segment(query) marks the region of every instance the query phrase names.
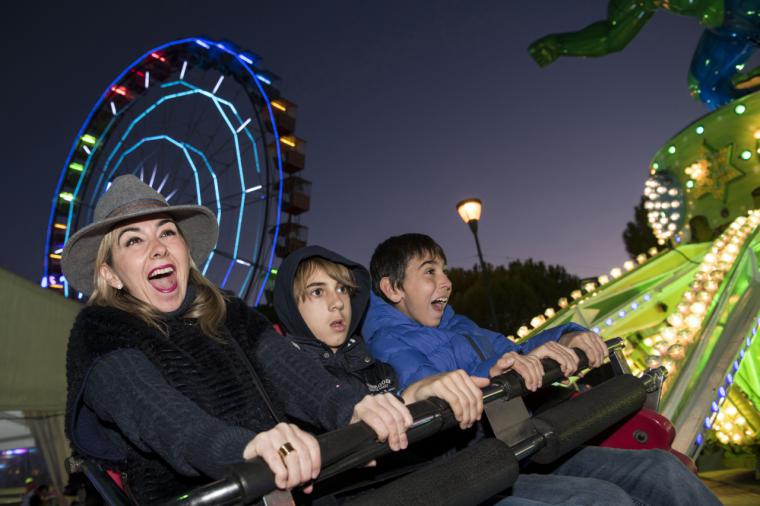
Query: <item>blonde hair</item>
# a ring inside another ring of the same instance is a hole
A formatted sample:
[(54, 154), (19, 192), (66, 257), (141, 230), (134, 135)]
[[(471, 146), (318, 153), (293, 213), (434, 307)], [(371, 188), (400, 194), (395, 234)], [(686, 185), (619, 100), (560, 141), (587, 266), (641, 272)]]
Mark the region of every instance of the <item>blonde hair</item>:
[(348, 289), (351, 296), (358, 288), (351, 271), (344, 265), (330, 261), (321, 257), (314, 256), (307, 259), (301, 262), (298, 267), (295, 274), (293, 284), (293, 297), (296, 303), (305, 300), (307, 295), (306, 287), (309, 279), (317, 269), (322, 269), (331, 278), (340, 283)]
[[(150, 326), (165, 334), (167, 333), (166, 325), (161, 318), (161, 313), (151, 306), (129, 294), (126, 290), (118, 290), (111, 286), (101, 273), (101, 268), (105, 265), (112, 269), (112, 247), (114, 239), (113, 231), (108, 231), (100, 242), (96, 258), (93, 279), (94, 290), (87, 302), (88, 305), (109, 306), (117, 308), (134, 315)], [(192, 258), (190, 257), (190, 276), (189, 283), (194, 283), (196, 295), (190, 307), (181, 317), (191, 319), (197, 319), (203, 333), (213, 339), (222, 341), (222, 331), (226, 316), (225, 295), (211, 282), (201, 274)], [(184, 239), (181, 230), (177, 227), (180, 234)]]

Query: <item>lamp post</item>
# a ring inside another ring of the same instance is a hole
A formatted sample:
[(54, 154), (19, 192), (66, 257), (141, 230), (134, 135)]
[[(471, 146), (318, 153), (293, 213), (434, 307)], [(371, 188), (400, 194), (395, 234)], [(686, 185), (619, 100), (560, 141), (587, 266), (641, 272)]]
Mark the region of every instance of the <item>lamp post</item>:
[(491, 290), (490, 279), (490, 275), (486, 267), (481, 248), (478, 235), (478, 223), (480, 219), (482, 208), (481, 200), (474, 198), (463, 200), (457, 204), (456, 208), (458, 213), (462, 219), (469, 227), (473, 234), (483, 275), (490, 312), (491, 320), (491, 328), (496, 330), (497, 324), (497, 319)]

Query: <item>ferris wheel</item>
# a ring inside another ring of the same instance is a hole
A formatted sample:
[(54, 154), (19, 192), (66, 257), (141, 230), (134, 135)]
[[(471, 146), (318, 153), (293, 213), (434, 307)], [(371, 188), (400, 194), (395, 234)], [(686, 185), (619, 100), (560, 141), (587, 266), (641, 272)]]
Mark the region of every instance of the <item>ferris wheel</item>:
[(280, 97), (273, 83), (279, 78), (258, 66), (261, 58), (226, 41), (216, 42), (203, 38), (190, 38), (164, 44), (145, 53), (125, 69), (103, 92), (78, 132), (60, 174), (52, 202), (47, 233), (42, 286), (62, 291), (65, 296), (81, 298), (85, 295), (75, 291), (61, 274), (60, 261), (62, 248), (69, 236), (92, 221), (95, 204), (114, 178), (130, 172), (163, 194), (170, 204), (203, 204), (215, 213), (220, 226), (219, 241), (200, 271), (218, 285), (255, 305), (261, 300), (276, 255), (282, 256), (305, 241), (305, 228), (290, 220), (281, 227), (281, 213), (291, 217), (309, 209), (309, 182), (293, 175), (304, 168), (303, 141), (294, 136), (296, 105)]

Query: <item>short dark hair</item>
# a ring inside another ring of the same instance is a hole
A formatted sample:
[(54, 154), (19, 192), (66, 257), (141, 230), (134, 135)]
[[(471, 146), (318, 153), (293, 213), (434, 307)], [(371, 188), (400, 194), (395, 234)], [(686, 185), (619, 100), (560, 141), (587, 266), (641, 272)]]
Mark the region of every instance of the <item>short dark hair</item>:
[(428, 255), (441, 258), (446, 264), (446, 257), (442, 247), (429, 236), (417, 233), (409, 233), (391, 237), (377, 245), (370, 262), (370, 269), (373, 291), (387, 301), (387, 299), (380, 289), (381, 278), (388, 277), (393, 287), (399, 287), (404, 279), (406, 266), (411, 259)]

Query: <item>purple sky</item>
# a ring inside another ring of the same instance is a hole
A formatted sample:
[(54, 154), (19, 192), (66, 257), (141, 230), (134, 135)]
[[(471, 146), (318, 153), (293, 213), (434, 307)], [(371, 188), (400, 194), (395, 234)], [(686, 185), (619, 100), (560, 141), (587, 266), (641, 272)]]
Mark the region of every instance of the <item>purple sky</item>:
[(659, 13), (624, 52), (601, 59), (565, 59), (540, 70), (526, 53), (530, 41), (551, 32), (575, 30), (604, 17), (607, 2), (584, 0), (535, 2), (475, 1), (297, 1), (201, 2), (176, 1), (111, 3), (59, 2), (43, 8), (39, 3), (13, 2), (2, 17), (3, 113), (2, 213), (9, 225), (0, 250), (0, 266), (37, 282), (41, 276), (45, 233), (52, 194), (73, 138), (101, 91), (126, 65), (148, 49), (171, 40), (199, 34), (232, 41), (264, 57), (263, 66), (281, 76), (282, 95), (300, 105), (297, 134), (308, 141), (305, 177), (313, 181), (312, 210), (301, 221), (309, 227), (309, 240), (366, 263), (376, 243), (390, 235), (412, 231), (429, 233), (443, 245), (453, 266), (471, 266), (476, 260), (474, 241), (453, 208), (460, 199), (474, 195), (485, 202), (480, 235), (486, 259), (495, 264), (528, 257), (562, 265), (581, 277), (603, 273), (626, 260), (621, 234), (643, 190), (649, 159), (668, 138), (707, 111), (688, 95), (686, 78), (689, 62), (701, 31), (695, 20)]

